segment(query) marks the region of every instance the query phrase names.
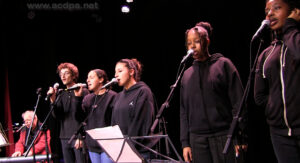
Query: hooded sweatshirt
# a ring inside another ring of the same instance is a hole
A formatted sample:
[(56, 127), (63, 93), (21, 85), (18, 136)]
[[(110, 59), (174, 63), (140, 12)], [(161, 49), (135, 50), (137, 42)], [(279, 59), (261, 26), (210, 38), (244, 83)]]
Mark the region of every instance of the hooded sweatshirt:
[(181, 133), (180, 139), (183, 147), (190, 146), (189, 141), (189, 134), (195, 134), (205, 136), (215, 136), (226, 135), (231, 124), (233, 118), (238, 110), (241, 99), (243, 95), (243, 87), (237, 70), (231, 61), (220, 54), (217, 53), (212, 55), (204, 62), (194, 61), (192, 66), (185, 71), (181, 81), (180, 96), (180, 135)]
[(271, 133), (287, 136), (291, 136), (293, 135), (300, 136), (300, 94), (299, 96), (300, 87), (300, 36), (299, 24), (294, 19), (288, 18), (283, 26), (282, 37), (273, 41), (271, 45), (263, 51), (259, 57), (257, 65), (255, 79), (254, 96), (256, 104), (265, 108), (265, 114), (267, 118), (267, 121), (270, 126)]
[(150, 133), (150, 129), (153, 121), (154, 115), (154, 101), (152, 93), (150, 89), (143, 81), (138, 82), (127, 90), (125, 89), (117, 94), (114, 101), (112, 117), (112, 125), (119, 125), (123, 135), (134, 136), (146, 136)]

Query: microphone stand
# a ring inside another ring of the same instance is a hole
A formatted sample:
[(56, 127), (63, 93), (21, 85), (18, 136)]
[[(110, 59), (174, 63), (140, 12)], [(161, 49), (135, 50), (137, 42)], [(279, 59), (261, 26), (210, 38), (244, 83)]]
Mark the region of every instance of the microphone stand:
[[(257, 53), (253, 64), (250, 70), (250, 74), (249, 74), (247, 83), (238, 109), (237, 113), (233, 118), (229, 131), (228, 131), (226, 143), (223, 150), (223, 154), (226, 154), (232, 140), (233, 134), (235, 133), (236, 129), (236, 127), (238, 124), (242, 119), (240, 116), (242, 109), (242, 108), (246, 102), (248, 98), (249, 92), (251, 86), (251, 82), (253, 78), (253, 75), (255, 71), (257, 62), (259, 55), (261, 46), (264, 41), (262, 40), (264, 39), (260, 39), (260, 41)], [(250, 46), (250, 57), (251, 55), (251, 48), (252, 46)], [(252, 41), (254, 40), (251, 40), (251, 45), (252, 45)]]
[[(93, 113), (95, 109), (96, 108), (92, 107), (92, 110), (80, 124), (80, 125), (77, 130), (72, 136), (69, 140), (68, 143), (69, 144), (71, 144), (73, 140), (73, 138), (74, 140), (76, 136), (79, 135), (79, 139), (81, 140), (82, 135), (80, 133), (86, 132), (84, 131), (84, 127), (87, 125), (86, 122), (90, 117)], [(110, 90), (108, 89), (107, 89), (101, 98), (99, 103), (101, 104), (101, 103), (104, 98), (104, 96), (106, 96), (108, 91)], [(87, 153), (84, 151), (86, 151), (84, 146), (82, 147), (83, 149), (83, 154)], [(86, 161), (86, 157), (84, 157), (84, 161)], [(105, 88), (101, 88), (100, 90), (104, 89)]]
[[(35, 119), (36, 111), (40, 100), (41, 94), (41, 88), (38, 88), (36, 93), (38, 96), (36, 104), (34, 108), (34, 112), (33, 113), (32, 118), (29, 129), (27, 135), (25, 142), (25, 148), (28, 144), (28, 142), (29, 136), (31, 132), (32, 127), (34, 119)], [(33, 161), (36, 162), (35, 155), (35, 150), (33, 146)], [(30, 149), (26, 151), (25, 154), (26, 152), (26, 156), (27, 156), (29, 151), (31, 149), (29, 148), (27, 149)]]
[[(151, 127), (151, 133), (153, 134), (156, 127), (159, 121), (161, 121), (162, 117), (162, 112), (163, 114), (164, 109), (169, 107), (169, 104), (174, 93), (175, 88), (176, 88), (181, 77), (183, 72), (184, 72), (185, 68), (185, 62), (182, 62), (179, 67), (181, 67), (182, 63), (184, 63), (179, 75), (178, 75), (176, 80), (174, 84), (170, 87), (171, 89), (171, 90), (166, 100), (161, 106), (156, 116), (156, 118), (154, 122)], [(166, 140), (166, 150), (168, 157), (170, 154), (170, 150), (168, 145), (168, 141)], [(164, 131), (166, 135), (167, 133), (167, 131), (166, 126), (164, 121)]]
[[(58, 95), (54, 103), (52, 105), (51, 103), (51, 108), (47, 115), (46, 116), (44, 120), (40, 126), (39, 129), (35, 135), (35, 136), (29, 147), (25, 153), (26, 153), (25, 156), (26, 158), (32, 146), (34, 149), (34, 143), (37, 138), (39, 134), (43, 129), (44, 124), (45, 124), (53, 110), (54, 110), (54, 107), (57, 102), (60, 98), (61, 94), (58, 94)], [(49, 163), (50, 162), (49, 155), (48, 145), (47, 138), (47, 131), (45, 128), (45, 140), (46, 138), (45, 144), (46, 142), (45, 146), (47, 158), (47, 162)]]

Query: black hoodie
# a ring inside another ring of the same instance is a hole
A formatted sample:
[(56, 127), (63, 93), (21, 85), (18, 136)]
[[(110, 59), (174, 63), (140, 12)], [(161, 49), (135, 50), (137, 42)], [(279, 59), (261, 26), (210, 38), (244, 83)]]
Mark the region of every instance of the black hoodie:
[(231, 61), (220, 54), (217, 53), (212, 55), (204, 62), (194, 61), (192, 66), (185, 71), (181, 81), (180, 98), (180, 116), (181, 138), (182, 147), (190, 146), (189, 141), (189, 137), (190, 133), (206, 136), (215, 136), (226, 135), (231, 124), (233, 117), (236, 113), (239, 107), (240, 102), (243, 95), (243, 87), (237, 70)]
[(299, 87), (300, 79), (300, 35), (299, 24), (294, 19), (288, 18), (283, 26), (282, 37), (281, 39), (273, 41), (271, 45), (261, 53), (258, 60), (255, 79), (255, 86), (254, 90), (255, 102), (259, 105), (265, 107), (265, 112), (271, 132), (277, 134), (287, 136), (291, 136), (293, 135), (300, 136), (300, 108), (299, 110), (300, 102), (300, 85)]
[(154, 116), (154, 108), (155, 108), (153, 96), (151, 91), (149, 87), (142, 81), (138, 82), (127, 90), (123, 90), (116, 95), (113, 106), (112, 121), (112, 125), (119, 125), (123, 135), (134, 136), (145, 136), (149, 135)]

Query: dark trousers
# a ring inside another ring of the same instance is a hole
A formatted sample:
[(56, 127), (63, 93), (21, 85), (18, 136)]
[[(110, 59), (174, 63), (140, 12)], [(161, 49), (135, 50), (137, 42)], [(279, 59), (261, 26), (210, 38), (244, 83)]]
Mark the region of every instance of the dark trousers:
[(300, 163), (300, 136), (284, 136), (276, 135), (271, 133), (271, 138), (273, 147), (278, 163)]
[(61, 139), (62, 150), (64, 162), (67, 163), (76, 163), (74, 162), (80, 163), (84, 163), (85, 161), (84, 156), (81, 150), (78, 150), (74, 148), (74, 146), (76, 139), (73, 140), (71, 144), (68, 144), (69, 139)]
[(222, 136), (208, 137), (204, 137), (199, 135), (191, 134), (190, 137), (190, 142), (192, 150), (192, 153), (193, 163), (235, 163), (236, 161), (234, 148), (233, 143), (231, 143), (228, 149), (227, 154), (222, 154), (227, 139), (226, 135)]

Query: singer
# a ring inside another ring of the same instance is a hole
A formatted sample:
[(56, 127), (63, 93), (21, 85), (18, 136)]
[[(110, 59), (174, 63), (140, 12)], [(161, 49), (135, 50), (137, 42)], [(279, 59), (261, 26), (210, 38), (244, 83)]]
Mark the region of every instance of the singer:
[[(59, 135), (61, 143), (64, 162), (68, 162), (73, 163), (78, 162), (84, 162), (85, 158), (81, 150), (80, 150), (83, 144), (82, 140), (78, 138), (74, 139), (69, 145), (68, 142), (69, 140), (79, 127), (80, 123), (84, 120), (84, 113), (81, 107), (82, 103), (82, 99), (89, 93), (87, 89), (82, 86), (78, 89), (70, 90), (66, 91), (62, 91), (59, 95), (60, 98), (56, 97), (57, 91), (59, 90), (50, 87), (47, 94), (52, 94), (50, 98), (51, 105), (53, 105), (53, 117), (57, 119), (60, 124), (60, 135)], [(68, 88), (69, 88), (75, 85), (79, 76), (78, 68), (74, 64), (70, 63), (61, 63), (57, 68), (57, 72), (63, 84)]]
[[(109, 89), (102, 89), (103, 85), (108, 82), (108, 78), (105, 71), (100, 69), (95, 69), (88, 72), (87, 82), (89, 91), (94, 92), (84, 97), (82, 104), (82, 107), (86, 114), (86, 124), (85, 129), (87, 130), (97, 128), (105, 127), (111, 125), (111, 119), (112, 109), (111, 105), (116, 94), (117, 93)], [(86, 143), (89, 151), (89, 155), (92, 163), (112, 163), (112, 160), (110, 159), (99, 145), (97, 141), (93, 139), (87, 134), (86, 137)]]
[[(152, 92), (148, 86), (144, 82), (140, 81), (142, 69), (142, 65), (138, 60), (134, 59), (122, 59), (117, 62), (115, 69), (115, 77), (118, 81), (118, 85), (124, 87), (123, 91), (119, 92), (116, 97), (114, 101), (113, 108), (112, 121), (112, 125), (119, 125), (121, 130), (124, 135), (133, 136), (145, 136), (149, 135), (151, 126), (153, 121), (155, 108)], [(146, 159), (150, 158), (150, 153), (146, 151), (141, 149), (140, 146), (136, 146), (137, 149), (144, 158)]]
[[(31, 133), (30, 131), (28, 142), (26, 147), (25, 145), (25, 141), (26, 141), (32, 119), (34, 112), (30, 110), (26, 110), (22, 115), (22, 117), (24, 121), (25, 127), (20, 130), (20, 135), (19, 139), (15, 145), (15, 151), (12, 155), (12, 157), (18, 157), (23, 155), (24, 153), (29, 147), (38, 131), (40, 125), (41, 125), (36, 115), (35, 114), (34, 120), (32, 124)], [(33, 154), (47, 154), (46, 149), (46, 145), (45, 136), (46, 136), (44, 131), (41, 131), (36, 139), (34, 144), (34, 148), (32, 148), (31, 149), (28, 154), (28, 156), (32, 156)], [(50, 136), (50, 132), (51, 131), (47, 130), (47, 141), (49, 149), (50, 149)], [(49, 150), (49, 154), (50, 152), (50, 150)]]
[(243, 87), (237, 70), (231, 61), (220, 53), (210, 54), (209, 52), (210, 38), (212, 31), (211, 25), (207, 22), (199, 22), (196, 26), (186, 31), (186, 46), (188, 50), (192, 48), (194, 52), (192, 56), (194, 60), (192, 66), (185, 71), (181, 80), (180, 99), (180, 139), (182, 144), (184, 161), (188, 162), (203, 163), (212, 163), (216, 162), (223, 163), (230, 163), (235, 162), (235, 149), (233, 143), (230, 146), (226, 155), (222, 153), (227, 138), (227, 134), (233, 118), (238, 109), (243, 93)]
[(266, 117), (270, 130), (271, 139), (273, 147), (278, 163), (300, 163), (300, 157), (300, 104), (300, 89), (299, 85), (300, 81), (300, 69), (299, 65), (300, 61), (300, 31), (299, 27), (300, 23), (300, 0), (267, 0), (265, 8), (266, 14), (265, 20), (270, 20), (270, 26), (273, 38), (271, 45), (264, 50), (260, 55), (258, 59), (255, 77), (254, 96), (256, 104), (265, 108)]

